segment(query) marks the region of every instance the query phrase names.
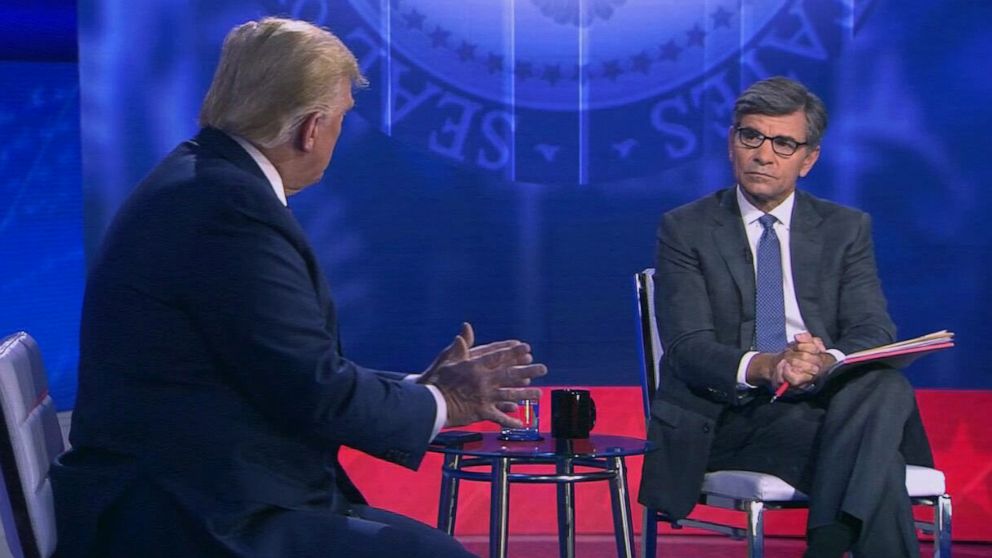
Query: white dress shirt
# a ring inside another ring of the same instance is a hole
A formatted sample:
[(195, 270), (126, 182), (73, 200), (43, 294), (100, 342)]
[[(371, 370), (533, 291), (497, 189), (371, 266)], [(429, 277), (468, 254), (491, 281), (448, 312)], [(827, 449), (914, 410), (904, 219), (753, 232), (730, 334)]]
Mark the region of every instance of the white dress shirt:
[[(798, 333), (806, 332), (807, 330), (801, 315), (796, 295), (791, 263), (790, 239), (791, 219), (795, 202), (794, 191), (780, 204), (769, 212), (778, 220), (772, 226), (779, 240), (783, 278), (783, 291), (787, 340), (793, 340)], [(751, 204), (743, 194), (739, 185), (736, 189), (736, 195), (747, 237), (752, 261), (756, 277), (757, 271), (757, 245), (764, 229), (758, 219), (766, 213)], [(756, 387), (747, 383), (746, 372), (751, 359), (759, 352), (749, 351), (743, 355), (739, 364), (737, 375), (737, 384), (739, 389), (748, 389)], [(834, 349), (827, 349), (839, 362), (845, 356), (841, 351)]]
[[(288, 206), (282, 178), (275, 167), (262, 152), (247, 140), (233, 134), (229, 134), (252, 158), (263, 172), (278, 199), (284, 206)], [(443, 396), (436, 386), (425, 385), (435, 400), (436, 404), (436, 415), (430, 439), (434, 438), (447, 421), (447, 407)], [(409, 374), (404, 377), (404, 381), (416, 381), (420, 374)]]

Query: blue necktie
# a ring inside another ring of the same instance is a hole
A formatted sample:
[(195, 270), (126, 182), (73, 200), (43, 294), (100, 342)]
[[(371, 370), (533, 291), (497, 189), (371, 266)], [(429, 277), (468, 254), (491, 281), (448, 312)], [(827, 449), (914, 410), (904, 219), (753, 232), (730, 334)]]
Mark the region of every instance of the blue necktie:
[(760, 352), (778, 352), (783, 350), (787, 344), (785, 324), (785, 317), (780, 243), (773, 227), (777, 219), (772, 215), (766, 214), (758, 219), (764, 229), (757, 246), (756, 301), (756, 350)]

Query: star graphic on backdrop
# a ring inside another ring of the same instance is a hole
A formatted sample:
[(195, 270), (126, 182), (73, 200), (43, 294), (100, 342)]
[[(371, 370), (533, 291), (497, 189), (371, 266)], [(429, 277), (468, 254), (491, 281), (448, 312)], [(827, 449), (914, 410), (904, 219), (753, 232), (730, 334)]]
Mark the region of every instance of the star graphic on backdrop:
[(531, 63), (526, 61), (521, 61), (517, 60), (514, 72), (515, 76), (522, 81), (534, 76), (533, 68)]
[(425, 19), (425, 15), (420, 13), (416, 9), (412, 9), (409, 13), (403, 14), (406, 24), (408, 28), (423, 29), (423, 24)]
[(676, 61), (683, 49), (676, 44), (674, 40), (669, 40), (668, 42), (660, 47), (660, 51), (659, 58), (662, 60), (667, 60)]
[(462, 41), (461, 46), (458, 48), (457, 53), (461, 61), (465, 61), (470, 60), (475, 58), (475, 50), (477, 45)]
[(967, 417), (963, 416), (958, 419), (949, 443), (946, 438), (934, 443), (935, 453), (954, 456), (954, 462), (948, 461), (944, 471), (948, 476), (948, 491), (955, 499), (955, 508), (971, 507), (974, 511), (981, 510), (980, 516), (992, 516), (992, 457), (988, 449), (990, 436), (979, 429), (973, 427)]
[(542, 155), (546, 162), (552, 162), (555, 158), (560, 147), (561, 146), (542, 143), (540, 143), (535, 146), (534, 150)]
[(448, 38), (451, 34), (451, 32), (443, 29), (441, 26), (437, 26), (433, 32), (429, 35), (432, 41), (432, 46), (436, 48), (445, 46), (447, 42)]
[(704, 43), (705, 36), (705, 32), (697, 23), (693, 28), (686, 32), (688, 37), (687, 38), (687, 45), (692, 46), (698, 46), (702, 47)]
[(617, 152), (621, 159), (627, 159), (630, 155), (631, 150), (639, 143), (634, 138), (628, 138), (620, 142), (613, 143), (611, 147)]
[(604, 62), (603, 67), (603, 75), (612, 81), (616, 81), (617, 77), (623, 73), (619, 61), (615, 60), (612, 60)]
[(651, 61), (646, 52), (642, 51), (631, 58), (631, 62), (632, 68), (646, 74), (650, 72)]
[(492, 53), (489, 53), (486, 63), (486, 65), (490, 73), (502, 71), (503, 67), (503, 56)]
[(713, 19), (713, 28), (724, 27), (730, 28), (730, 21), (734, 13), (726, 10), (721, 5), (711, 16)]
[(561, 70), (559, 64), (545, 66), (541, 79), (547, 80), (551, 86), (555, 85), (561, 78)]

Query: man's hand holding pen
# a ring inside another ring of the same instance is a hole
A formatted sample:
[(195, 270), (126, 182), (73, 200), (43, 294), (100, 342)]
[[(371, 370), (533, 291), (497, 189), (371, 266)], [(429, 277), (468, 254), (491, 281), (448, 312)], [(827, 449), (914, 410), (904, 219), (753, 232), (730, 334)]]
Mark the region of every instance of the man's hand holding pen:
[(776, 364), (771, 379), (771, 384), (776, 390), (771, 402), (782, 395), (790, 388), (805, 388), (812, 385), (835, 361), (834, 356), (827, 351), (821, 339), (806, 332), (801, 332), (796, 335), (794, 339), (781, 354), (781, 358)]

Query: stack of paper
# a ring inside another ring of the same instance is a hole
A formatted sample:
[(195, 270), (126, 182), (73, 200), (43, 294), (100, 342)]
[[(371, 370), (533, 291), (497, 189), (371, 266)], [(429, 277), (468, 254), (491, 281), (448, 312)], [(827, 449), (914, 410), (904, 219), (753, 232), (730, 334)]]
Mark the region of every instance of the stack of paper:
[(954, 333), (946, 330), (942, 330), (915, 338), (860, 351), (847, 355), (841, 364), (851, 364), (906, 355), (920, 355), (934, 351), (953, 347)]
[[(940, 350), (946, 349), (954, 346), (953, 338), (954, 332), (943, 330), (918, 337), (848, 354), (843, 360), (837, 362), (833, 365), (812, 384), (798, 391), (805, 395), (816, 391), (821, 388), (835, 376), (842, 375), (849, 370), (857, 368), (860, 363), (873, 362), (892, 368), (899, 369), (903, 368), (921, 356)], [(773, 401), (784, 394), (789, 390), (789, 384), (783, 383), (776, 392)]]

